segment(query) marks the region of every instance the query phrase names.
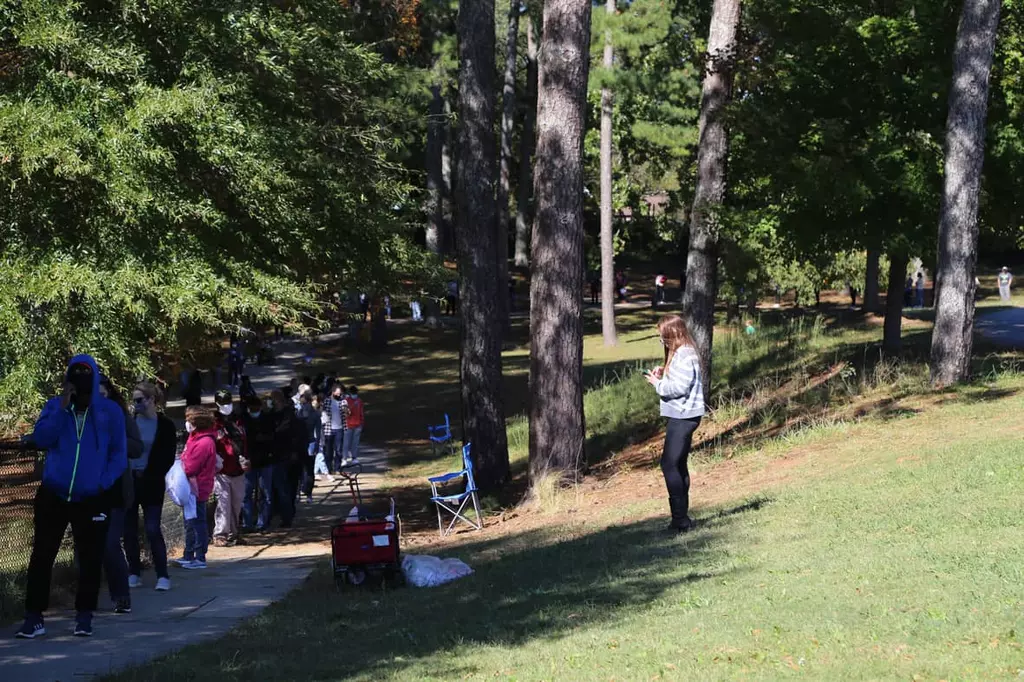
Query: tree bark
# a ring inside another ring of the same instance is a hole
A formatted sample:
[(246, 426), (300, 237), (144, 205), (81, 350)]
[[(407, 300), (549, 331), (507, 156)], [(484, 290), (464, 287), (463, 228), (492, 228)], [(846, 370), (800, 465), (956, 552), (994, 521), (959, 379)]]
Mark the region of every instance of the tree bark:
[(942, 387), (969, 378), (973, 336), (976, 261), (977, 257), (979, 196), (984, 159), (990, 74), (1000, 18), (1001, 0), (964, 0), (954, 55), (953, 75), (947, 122), (944, 188), (939, 230), (938, 265), (935, 278), (936, 298), (936, 319), (931, 346), (931, 378), (933, 386)]
[[(508, 22), (506, 42), (506, 57), (502, 101), (503, 108), (501, 126), (499, 183), (497, 193), (497, 275), (500, 291), (507, 291), (508, 271), (508, 236), (512, 149), (512, 142), (516, 110), (516, 76), (517, 68), (520, 0), (509, 0)], [(498, 298), (499, 316), (503, 331), (509, 327), (510, 298), (506, 295)]]
[[(606, 85), (601, 92), (600, 182), (601, 187), (600, 206), (600, 239), (602, 298), (601, 302), (603, 342), (605, 346), (615, 346), (617, 342), (615, 319), (613, 207), (612, 197), (613, 189), (612, 164), (613, 146), (613, 119), (614, 103), (612, 90)], [(603, 65), (609, 76), (614, 64), (614, 56), (611, 29), (606, 32), (603, 60)], [(609, 16), (615, 16), (615, 0), (607, 0), (606, 6)]]
[(442, 252), (445, 238), (444, 231), (445, 227), (443, 157), (445, 129), (444, 104), (440, 83), (431, 86), (432, 97), (429, 109), (426, 148), (427, 183), (429, 220), (426, 232), (426, 249), (439, 256)]
[(691, 218), (690, 238), (687, 262), (687, 283), (683, 299), (684, 313), (700, 359), (704, 386), (711, 387), (711, 354), (713, 338), (714, 310), (717, 292), (718, 239), (719, 210), (725, 198), (729, 141), (724, 113), (731, 97), (735, 62), (735, 44), (741, 9), (741, 0), (715, 0), (710, 24), (706, 70), (702, 87), (696, 188)]
[(518, 189), (514, 263), (516, 267), (524, 268), (529, 266), (530, 230), (532, 221), (533, 157), (536, 142), (535, 135), (535, 123), (537, 107), (537, 55), (536, 32), (532, 16), (527, 14), (526, 19), (527, 49), (527, 72), (526, 76), (527, 96), (520, 142), (520, 173)]
[(538, 136), (535, 185), (536, 215), (532, 244), (530, 394), (530, 477), (532, 486), (553, 475), (563, 482), (574, 480), (585, 465), (582, 361), (583, 357), (582, 294), (583, 278), (584, 206), (583, 147), (586, 120), (591, 8), (590, 0), (546, 0), (543, 11), (543, 33), (539, 67)]
[(890, 260), (883, 328), (883, 350), (885, 354), (894, 356), (899, 354), (902, 344), (902, 322), (903, 298), (906, 276), (907, 253), (889, 253)]
[(879, 279), (880, 257), (880, 251), (877, 249), (868, 249), (867, 254), (866, 271), (863, 296), (862, 298), (865, 311), (875, 313), (879, 312), (879, 289), (878, 285)]
[(450, 101), (444, 99), (444, 121), (441, 158), (443, 183), (442, 190), (443, 224), (441, 247), (443, 253), (450, 253), (455, 251), (455, 231), (453, 227), (455, 220), (455, 209), (453, 200), (455, 180), (454, 174), (456, 165), (453, 156), (453, 150), (457, 136), (457, 127), (454, 125)]
[(459, 51), (459, 155), (457, 169), (457, 192), (456, 239), (460, 278), (461, 337), (460, 370), (465, 441), (472, 443), (472, 457), (477, 469), (476, 482), (482, 490), (491, 491), (503, 484), (509, 473), (507, 439), (502, 400), (502, 359), (496, 299), (504, 290), (498, 288), (493, 269), (497, 258), (495, 188), (497, 170), (494, 127), (496, 105), (495, 101), (494, 0), (476, 0), (460, 4), (458, 19)]

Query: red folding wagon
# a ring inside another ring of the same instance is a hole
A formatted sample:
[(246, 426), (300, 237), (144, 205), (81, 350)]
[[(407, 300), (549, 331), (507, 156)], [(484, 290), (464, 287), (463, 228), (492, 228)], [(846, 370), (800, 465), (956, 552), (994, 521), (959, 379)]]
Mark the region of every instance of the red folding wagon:
[(392, 497), (384, 495), (362, 494), (357, 483), (352, 486), (353, 507), (345, 519), (334, 525), (331, 532), (332, 568), (336, 581), (357, 585), (363, 584), (369, 577), (400, 583), (402, 579), (400, 546), (401, 522)]

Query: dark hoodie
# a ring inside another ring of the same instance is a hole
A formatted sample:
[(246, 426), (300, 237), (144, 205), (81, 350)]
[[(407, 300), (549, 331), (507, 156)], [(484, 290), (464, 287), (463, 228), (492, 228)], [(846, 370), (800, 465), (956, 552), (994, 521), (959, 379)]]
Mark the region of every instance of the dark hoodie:
[(72, 359), (67, 368), (83, 362), (92, 368), (92, 388), (91, 401), (85, 414), (84, 427), (79, 438), (73, 404), (62, 410), (60, 397), (53, 398), (46, 403), (35, 426), (33, 437), (35, 444), (47, 451), (44, 467), (42, 485), (68, 501), (76, 502), (108, 492), (117, 483), (128, 466), (125, 417), (121, 408), (113, 401), (102, 397), (99, 392), (100, 373), (93, 358), (88, 355), (79, 355)]

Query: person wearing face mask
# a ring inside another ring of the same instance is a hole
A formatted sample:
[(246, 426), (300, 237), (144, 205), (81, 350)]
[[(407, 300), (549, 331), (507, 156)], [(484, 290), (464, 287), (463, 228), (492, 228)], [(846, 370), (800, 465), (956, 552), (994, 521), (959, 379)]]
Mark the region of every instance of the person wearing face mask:
[[(271, 508), (271, 494), (273, 487), (273, 472), (274, 418), (257, 395), (251, 395), (246, 401), (246, 410), (243, 420), (246, 437), (246, 450), (250, 468), (245, 474), (245, 488), (242, 509), (242, 531), (255, 530), (261, 532), (267, 529), (270, 520)], [(258, 492), (259, 500), (255, 499)]]
[(115, 402), (125, 415), (126, 433), (126, 447), (129, 464), (122, 477), (122, 504), (111, 508), (110, 513), (110, 526), (108, 531), (103, 563), (109, 592), (115, 613), (124, 614), (131, 613), (131, 601), (129, 589), (129, 569), (122, 543), (126, 507), (134, 503), (133, 477), (130, 466), (142, 456), (143, 444), (137, 424), (130, 418), (127, 406), (120, 392), (105, 375), (100, 380), (99, 395)]
[(188, 437), (181, 459), (184, 472), (190, 483), (196, 498), (196, 518), (185, 520), (186, 535), (184, 557), (177, 563), (186, 569), (205, 569), (209, 538), (207, 522), (207, 502), (213, 491), (217, 458), (216, 437), (217, 433), (215, 419), (209, 409), (198, 406), (193, 406), (186, 409), (186, 422), (185, 426)]
[(129, 461), (134, 481), (134, 501), (126, 507), (124, 530), (124, 546), (129, 568), (129, 587), (134, 588), (142, 586), (141, 549), (139, 539), (139, 509), (143, 511), (145, 532), (157, 578), (155, 590), (168, 591), (171, 586), (168, 570), (167, 547), (162, 533), (161, 522), (165, 493), (165, 476), (174, 463), (177, 447), (177, 433), (173, 421), (157, 410), (162, 401), (161, 391), (152, 383), (144, 382), (137, 385), (133, 393), (134, 417), (143, 445), (142, 457)]
[(245, 454), (245, 431), (241, 416), (235, 412), (231, 392), (226, 390), (219, 390), (215, 397), (218, 412), (215, 416), (217, 433), (217, 450), (222, 459), (222, 468), (216, 475), (214, 491), (216, 497), (215, 522), (213, 537), (213, 544), (218, 547), (233, 546), (238, 542), (239, 519), (245, 492), (245, 479), (244, 474), (249, 465)]
[(67, 528), (71, 524), (79, 571), (75, 604), (76, 614), (74, 632), (76, 636), (92, 636), (92, 616), (97, 606), (102, 564), (111, 508), (123, 505), (121, 478), (128, 465), (124, 412), (112, 401), (101, 396), (99, 390), (100, 374), (94, 359), (88, 355), (78, 355), (69, 363), (62, 395), (48, 400), (35, 425), (32, 438), (35, 444), (46, 451), (41, 484), (34, 499), (34, 540), (27, 576), (24, 623), (17, 633), (18, 637), (31, 639), (46, 634), (43, 615), (48, 608), (52, 568)]
[(332, 394), (323, 408), (329, 419), (329, 430), (325, 429), (324, 455), (329, 474), (341, 470), (344, 438), (347, 430), (347, 420), (345, 412), (345, 387), (340, 383), (335, 383), (332, 388)]

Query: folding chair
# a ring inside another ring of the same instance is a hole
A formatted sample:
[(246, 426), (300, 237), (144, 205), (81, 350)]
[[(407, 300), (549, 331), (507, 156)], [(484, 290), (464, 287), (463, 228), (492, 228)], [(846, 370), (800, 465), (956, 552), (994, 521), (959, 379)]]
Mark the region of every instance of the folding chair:
[(432, 454), (436, 455), (436, 450), (438, 445), (447, 445), (450, 451), (454, 455), (454, 441), (450, 424), (449, 416), (446, 412), (444, 419), (444, 424), (433, 426), (428, 426), (428, 432), (432, 450)]
[[(470, 454), (471, 444), (467, 444), (462, 448), (463, 470), (429, 478), (432, 488), (432, 495), (431, 500), (436, 504), (440, 534), (443, 538), (452, 532), (456, 524), (460, 520), (478, 530), (482, 530), (482, 521)], [(444, 495), (439, 492), (438, 486), (464, 476), (466, 480), (466, 489), (458, 494)], [(476, 518), (472, 520), (463, 514), (471, 500)], [(442, 516), (442, 511), (452, 515), (451, 522), (445, 528)]]

